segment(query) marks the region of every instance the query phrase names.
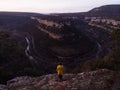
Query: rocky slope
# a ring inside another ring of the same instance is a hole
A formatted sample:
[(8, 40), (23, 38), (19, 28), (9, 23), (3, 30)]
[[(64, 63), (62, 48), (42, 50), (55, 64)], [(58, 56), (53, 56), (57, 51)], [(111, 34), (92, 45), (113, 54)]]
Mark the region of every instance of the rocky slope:
[(120, 90), (120, 74), (116, 73), (116, 72), (105, 69), (102, 69), (100, 70), (88, 72), (86, 72), (75, 74), (64, 74), (63, 81), (61, 81), (61, 82), (57, 80), (57, 75), (55, 74), (51, 74), (43, 76), (37, 77), (30, 77), (26, 76), (22, 77), (17, 77), (13, 79), (8, 81), (7, 84), (8, 85), (0, 85), (0, 90)]

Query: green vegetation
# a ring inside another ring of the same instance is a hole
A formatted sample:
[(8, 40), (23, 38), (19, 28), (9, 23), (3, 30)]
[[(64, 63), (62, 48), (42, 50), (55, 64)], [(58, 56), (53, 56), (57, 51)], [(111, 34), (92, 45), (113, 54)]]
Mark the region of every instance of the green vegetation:
[(95, 60), (88, 61), (84, 63), (85, 64), (81, 66), (82, 70), (86, 70), (84, 69), (89, 70), (93, 70), (100, 69), (104, 68), (117, 71), (120, 71), (120, 30), (113, 30), (112, 34), (113, 40), (113, 47), (109, 53), (105, 56), (101, 58), (100, 57)]
[(27, 70), (31, 68), (30, 64), (31, 65), (27, 58), (26, 58), (23, 47), (17, 40), (15, 36), (13, 36), (11, 32), (3, 30), (0, 30), (0, 83), (3, 83), (8, 80), (16, 76), (17, 75), (24, 75), (28, 73), (29, 72), (31, 72)]
[(93, 60), (91, 60), (81, 63), (79, 67), (75, 68), (76, 69), (72, 71), (76, 72), (91, 71), (92, 70), (103, 69), (103, 68), (112, 70), (116, 71), (120, 71), (120, 30), (113, 30), (112, 34), (113, 40), (113, 45), (111, 46), (113, 46), (111, 50), (106, 56), (102, 57), (98, 57), (97, 59)]
[(16, 41), (13, 37), (12, 39), (12, 36), (10, 36), (10, 32), (6, 31), (0, 31), (0, 58), (1, 64), (3, 61), (3, 63), (7, 61), (8, 61), (8, 62), (14, 58), (18, 58), (18, 55), (22, 54), (22, 50), (23, 51), (21, 46), (18, 44), (17, 39)]

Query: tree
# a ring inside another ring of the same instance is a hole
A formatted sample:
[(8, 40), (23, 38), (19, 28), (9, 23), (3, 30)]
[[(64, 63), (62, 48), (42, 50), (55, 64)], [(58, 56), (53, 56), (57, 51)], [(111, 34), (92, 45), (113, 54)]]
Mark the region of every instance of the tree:
[(8, 61), (13, 59), (14, 58), (18, 58), (19, 55), (22, 54), (23, 50), (21, 46), (18, 44), (17, 40), (14, 39), (10, 34), (10, 32), (1, 30), (0, 33), (0, 63)]

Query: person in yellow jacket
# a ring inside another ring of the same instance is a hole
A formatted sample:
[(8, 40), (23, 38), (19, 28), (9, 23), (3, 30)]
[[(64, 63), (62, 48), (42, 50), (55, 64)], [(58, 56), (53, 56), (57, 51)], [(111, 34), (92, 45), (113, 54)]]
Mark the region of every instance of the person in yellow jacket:
[(57, 69), (56, 69), (60, 82), (62, 80), (62, 76), (64, 71), (64, 65), (63, 67), (62, 63), (60, 63), (57, 65)]

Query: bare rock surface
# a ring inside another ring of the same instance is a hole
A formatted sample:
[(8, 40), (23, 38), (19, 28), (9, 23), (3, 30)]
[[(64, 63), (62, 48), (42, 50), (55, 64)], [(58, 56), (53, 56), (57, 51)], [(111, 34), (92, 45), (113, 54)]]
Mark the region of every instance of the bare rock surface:
[(25, 76), (21, 77), (17, 77), (13, 79), (8, 81), (6, 86), (4, 85), (0, 85), (0, 90), (120, 90), (120, 74), (116, 73), (116, 72), (105, 69), (101, 69), (101, 70), (92, 71), (90, 72), (86, 72), (75, 74), (64, 74), (63, 76), (63, 80), (61, 81), (56, 80), (58, 79), (56, 74), (42, 75), (44, 76), (36, 77), (31, 77)]

